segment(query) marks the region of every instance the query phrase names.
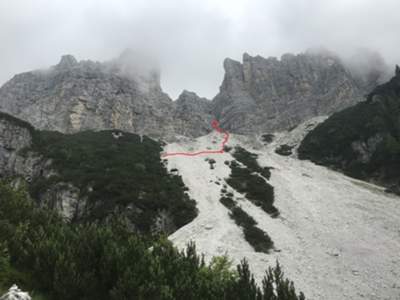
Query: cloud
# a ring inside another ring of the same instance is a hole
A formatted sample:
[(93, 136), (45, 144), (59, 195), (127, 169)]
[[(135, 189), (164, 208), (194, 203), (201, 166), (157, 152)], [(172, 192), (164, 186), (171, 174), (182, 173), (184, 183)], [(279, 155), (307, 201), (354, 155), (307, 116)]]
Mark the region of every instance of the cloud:
[(163, 88), (175, 99), (182, 89), (193, 90), (202, 96), (213, 97), (217, 92), (223, 76), (222, 62), (225, 56), (240, 60), (243, 52), (265, 56), (279, 56), (286, 52), (302, 52), (308, 48), (322, 46), (350, 58), (359, 47), (378, 51), (391, 65), (399, 61), (400, 36), (397, 31), (400, 26), (400, 20), (397, 16), (400, 6), (397, 0), (252, 0), (68, 0), (2, 0), (0, 4), (0, 84), (16, 73), (55, 64), (62, 54), (70, 53), (81, 59), (107, 60), (117, 56), (127, 47), (144, 52), (158, 60), (162, 73), (161, 77)]

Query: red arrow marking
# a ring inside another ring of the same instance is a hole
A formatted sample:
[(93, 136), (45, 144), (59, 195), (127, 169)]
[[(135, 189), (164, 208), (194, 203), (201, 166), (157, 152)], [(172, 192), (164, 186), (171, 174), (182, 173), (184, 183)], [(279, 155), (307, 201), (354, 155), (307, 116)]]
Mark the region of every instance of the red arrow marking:
[(207, 150), (196, 152), (177, 152), (165, 153), (161, 155), (161, 157), (174, 156), (196, 156), (204, 154), (221, 154), (225, 152), (224, 150), (224, 146), (225, 146), (229, 139), (229, 133), (223, 129), (219, 127), (219, 123), (216, 119), (211, 122), (211, 126), (219, 133), (225, 134), (219, 150)]

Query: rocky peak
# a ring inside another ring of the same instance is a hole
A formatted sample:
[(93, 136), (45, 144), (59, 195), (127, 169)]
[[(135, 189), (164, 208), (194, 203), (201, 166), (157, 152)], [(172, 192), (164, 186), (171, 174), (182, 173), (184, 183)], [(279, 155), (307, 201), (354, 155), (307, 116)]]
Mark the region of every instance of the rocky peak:
[(400, 76), (400, 67), (397, 65), (396, 64), (395, 71), (395, 76)]
[(153, 72), (148, 68), (134, 68), (134, 61), (127, 59), (133, 56), (125, 54), (118, 59), (104, 63), (89, 61), (82, 61), (78, 63), (74, 57), (70, 55), (63, 56), (59, 64), (43, 72), (35, 71), (17, 75), (0, 88), (0, 110), (10, 114), (28, 122), (38, 129), (55, 130), (65, 133), (71, 133), (84, 130), (116, 129), (159, 137), (159, 136), (170, 137), (174, 135), (172, 118), (174, 105), (172, 101), (161, 89), (159, 82), (159, 75)]
[(211, 105), (211, 101), (205, 98), (202, 98), (198, 96), (195, 92), (192, 92), (187, 90), (183, 90), (181, 94), (179, 96), (176, 102), (178, 106), (178, 107), (182, 107), (184, 105), (194, 105), (200, 107), (210, 106)]
[(178, 100), (182, 98), (185, 99), (197, 98), (199, 96), (194, 92), (192, 92), (187, 90), (183, 90), (181, 94), (179, 95)]
[(241, 63), (232, 59), (228, 58), (226, 58), (223, 63), (224, 71), (225, 69), (225, 74), (223, 82), (221, 88), (222, 90), (233, 91), (238, 88), (243, 88), (244, 78), (243, 71), (243, 67)]
[(176, 106), (175, 111), (174, 118), (176, 121), (176, 132), (183, 135), (193, 136), (197, 137), (206, 134), (211, 131), (211, 122), (213, 118), (213, 111), (212, 102), (205, 98), (200, 98), (196, 93), (184, 90), (179, 97), (175, 103)]
[(74, 67), (78, 65), (78, 61), (76, 59), (73, 55), (63, 55), (61, 58), (60, 62), (56, 65), (56, 69), (61, 70), (69, 69)]
[(357, 77), (356, 73), (350, 72), (338, 57), (327, 51), (309, 51), (296, 55), (288, 53), (279, 58), (273, 57), (265, 58), (244, 53), (242, 62), (227, 58), (224, 62), (225, 75), (218, 94), (211, 102), (188, 91), (184, 91), (175, 103), (161, 90), (159, 69), (156, 62), (150, 57), (131, 50), (126, 50), (117, 58), (107, 62), (77, 61), (72, 55), (65, 55), (55, 67), (43, 72), (29, 72), (17, 75), (0, 88), (0, 110), (4, 111), (29, 122), (39, 129), (54, 130), (68, 133), (93, 129), (116, 129), (170, 139), (177, 133), (182, 133), (181, 125), (191, 129), (185, 133), (196, 137), (210, 129), (209, 120), (213, 118), (219, 119), (221, 126), (230, 131), (244, 134), (287, 129), (312, 117), (329, 114), (360, 101), (374, 84), (374, 80), (364, 85), (365, 80)]
[(353, 104), (363, 99), (363, 95), (369, 92), (366, 85), (362, 85), (348, 70), (339, 57), (328, 51), (309, 50), (307, 52), (295, 55), (290, 53), (284, 54), (279, 60), (275, 57), (264, 58), (260, 56), (252, 56), (246, 53), (243, 54), (243, 64), (228, 58), (224, 62), (225, 76), (218, 95), (214, 98), (213, 103), (216, 110), (215, 113), (226, 129), (239, 133), (260, 132), (287, 129), (312, 117), (329, 114)]

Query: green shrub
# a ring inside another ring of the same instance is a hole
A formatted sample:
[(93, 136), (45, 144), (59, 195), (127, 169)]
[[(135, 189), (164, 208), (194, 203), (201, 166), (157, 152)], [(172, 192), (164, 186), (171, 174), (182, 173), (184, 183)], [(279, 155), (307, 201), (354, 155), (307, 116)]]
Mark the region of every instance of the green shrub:
[(230, 197), (222, 197), (221, 196), (220, 201), (226, 208), (230, 209), (234, 207), (235, 205), (235, 201)]
[[(399, 120), (400, 112), (400, 76), (398, 75), (386, 83), (375, 88), (365, 101), (336, 113), (320, 124), (304, 138), (298, 150), (299, 159), (309, 159), (316, 163), (343, 171), (347, 175), (361, 179), (377, 182), (389, 187), (400, 186), (400, 124)], [(369, 145), (365, 151), (359, 151), (355, 145)]]
[(257, 227), (256, 228), (257, 222), (240, 207), (235, 206), (229, 209), (231, 210), (230, 216), (235, 222), (238, 225), (242, 227), (245, 239), (254, 249), (257, 252), (261, 252), (268, 253), (274, 246), (273, 242), (267, 233)]
[(293, 146), (288, 146), (290, 145), (282, 144), (284, 145), (280, 145), (277, 149), (276, 147), (275, 152), (276, 153), (283, 156), (290, 156), (292, 153)]
[(253, 226), (247, 226), (245, 227), (244, 228), (244, 232), (245, 238), (252, 246), (256, 252), (263, 252), (267, 253), (272, 249), (274, 244), (268, 234), (267, 234), (262, 230), (257, 227)]
[(184, 192), (188, 189), (184, 186), (181, 176), (174, 174), (169, 174), (164, 164), (160, 159), (161, 148), (159, 143), (145, 136), (142, 141), (138, 135), (127, 133), (116, 139), (111, 134), (115, 131), (81, 132), (70, 135), (47, 131), (35, 131), (32, 150), (53, 161), (51, 167), (57, 171), (58, 175), (49, 177), (39, 176), (35, 177), (30, 186), (30, 194), (36, 200), (51, 187), (60, 182), (71, 183), (80, 189), (80, 198), (88, 198), (85, 214), (79, 221), (89, 222), (106, 219), (117, 210), (129, 206), (138, 214), (131, 217), (131, 221), (137, 229), (143, 232), (149, 232), (154, 221), (160, 211), (168, 211), (172, 217), (176, 229), (195, 219), (197, 212), (195, 202)]
[(270, 179), (271, 174), (270, 169), (272, 168), (268, 167), (262, 167), (258, 164), (257, 159), (258, 155), (247, 151), (247, 150), (239, 146), (238, 145), (235, 149), (234, 153), (232, 155), (235, 159), (247, 167), (251, 172), (255, 172), (258, 173), (263, 176), (268, 180)]
[(256, 205), (260, 207), (272, 216), (275, 217), (279, 215), (279, 211), (273, 206), (274, 200), (274, 189), (270, 184), (266, 182), (264, 178), (252, 172), (247, 168), (240, 167), (234, 160), (230, 165), (231, 169), (230, 177), (226, 181), (230, 186), (240, 193), (245, 194), (246, 198)]
[[(215, 258), (210, 265), (205, 264), (203, 257), (198, 255), (194, 244), (189, 244), (184, 251), (179, 251), (165, 238), (151, 241), (143, 236), (129, 232), (121, 220), (113, 219), (107, 224), (67, 224), (54, 212), (38, 207), (31, 203), (24, 191), (15, 192), (8, 186), (0, 182), (0, 235), (3, 239), (0, 255), (2, 266), (6, 265), (17, 271), (24, 280), (15, 282), (24, 290), (45, 292), (49, 299), (65, 300), (80, 299), (95, 300), (124, 299), (158, 299), (163, 300), (182, 299), (205, 300), (282, 299), (304, 299), (295, 297), (288, 298), (284, 295), (292, 293), (292, 286), (287, 287), (281, 274), (276, 282), (277, 290), (272, 286), (257, 287), (246, 261), (242, 261), (236, 272), (230, 270), (230, 261), (226, 258)], [(9, 277), (11, 272), (7, 266), (4, 276)], [(278, 294), (278, 298), (268, 298), (267, 295)], [(267, 276), (264, 280), (267, 284), (272, 280)]]
[(262, 137), (261, 136), (263, 142), (267, 143), (267, 144), (272, 142), (275, 136), (272, 134), (263, 134)]
[(245, 228), (254, 226), (258, 223), (256, 221), (241, 208), (237, 206), (236, 206), (231, 209), (230, 217), (234, 220), (236, 224)]

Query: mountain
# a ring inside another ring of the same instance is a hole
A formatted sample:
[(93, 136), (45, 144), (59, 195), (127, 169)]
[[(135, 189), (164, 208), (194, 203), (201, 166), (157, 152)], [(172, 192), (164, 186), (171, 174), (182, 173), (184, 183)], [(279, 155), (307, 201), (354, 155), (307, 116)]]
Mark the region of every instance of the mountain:
[(29, 72), (17, 75), (0, 89), (0, 109), (29, 122), (37, 128), (70, 133), (88, 129), (102, 129), (117, 128), (129, 131), (152, 133), (160, 133), (159, 124), (163, 125), (163, 133), (167, 131), (172, 123), (167, 121), (173, 103), (159, 88), (156, 74), (151, 73), (143, 80), (129, 78), (120, 67), (119, 60), (109, 64), (102, 64), (89, 61), (83, 61), (78, 63), (74, 57), (66, 54), (57, 65), (47, 70)]
[(177, 101), (172, 101), (160, 86), (160, 73), (152, 62), (132, 51), (125, 51), (119, 58), (102, 63), (90, 61), (78, 61), (71, 55), (64, 55), (58, 64), (46, 70), (37, 70), (16, 75), (0, 88), (0, 110), (31, 123), (35, 128), (70, 133), (86, 130), (116, 129), (171, 141), (178, 135), (198, 137), (211, 132), (210, 121), (217, 118), (224, 128), (236, 133), (263, 133), (290, 128), (312, 117), (330, 114), (356, 103), (375, 86), (382, 71), (379, 65), (375, 68), (364, 71), (357, 67), (347, 68), (344, 62), (332, 53), (309, 51), (299, 55), (287, 54), (283, 55), (280, 60), (272, 57), (266, 59), (259, 56), (253, 57), (244, 53), (243, 64), (228, 58), (224, 61), (225, 75), (219, 93), (212, 101), (202, 98), (191, 92), (185, 91), (180, 95)]
[(400, 70), (397, 65), (395, 75), (389, 82), (378, 86), (370, 93), (365, 101), (334, 114), (308, 134), (299, 147), (299, 158), (304, 159), (309, 159), (319, 164), (331, 167), (342, 171), (351, 176), (384, 185), (399, 193), (400, 189), (400, 111)]
[(359, 76), (354, 75), (346, 66), (339, 57), (329, 52), (317, 52), (309, 51), (299, 55), (287, 54), (283, 55), (279, 61), (276, 57), (264, 58), (260, 56), (253, 57), (244, 53), (242, 63), (229, 59), (224, 60), (225, 76), (218, 95), (213, 100), (215, 114), (224, 128), (232, 132), (246, 134), (272, 132), (276, 130), (288, 129), (312, 117), (330, 114), (361, 101), (363, 96), (373, 84), (371, 80), (367, 82)]
[[(283, 269), (309, 299), (394, 299), (398, 296), (399, 198), (375, 183), (391, 186), (396, 183), (399, 149), (399, 68), (391, 81), (377, 87), (381, 71), (379, 62), (365, 74), (361, 65), (349, 67), (335, 55), (325, 52), (308, 52), (297, 55), (285, 54), (281, 59), (244, 56), (242, 63), (229, 59), (224, 62), (226, 73), (218, 95), (211, 101), (185, 90), (174, 102), (161, 89), (157, 67), (129, 51), (109, 62), (76, 61), (72, 56), (65, 56), (52, 68), (17, 75), (0, 88), (0, 138), (0, 236), (5, 237), (0, 243), (0, 294), (15, 283), (26, 291), (38, 291), (57, 299), (224, 299), (305, 299), (281, 273)], [(198, 152), (205, 154), (190, 156), (162, 156), (161, 153)], [(210, 121), (219, 119), (222, 131), (211, 131)], [(361, 97), (372, 88), (366, 102), (360, 102)], [(227, 142), (223, 153), (217, 152), (223, 140)], [(372, 183), (348, 177), (341, 171)], [(270, 270), (277, 260), (283, 265)], [(311, 159), (320, 165), (297, 157)]]
[(209, 133), (211, 130), (211, 123), (214, 118), (213, 113), (213, 109), (211, 101), (205, 98), (201, 98), (196, 94), (192, 92), (184, 90), (175, 103), (174, 101), (175, 106), (174, 119), (174, 123), (176, 127), (176, 132), (182, 135), (192, 137), (196, 137)]
[[(144, 70), (135, 66), (134, 57), (129, 53), (124, 53), (116, 60), (104, 63), (88, 61), (77, 62), (73, 56), (69, 55), (63, 56), (60, 62), (55, 66), (47, 70), (39, 70), (16, 75), (0, 89), (0, 110), (11, 114), (31, 123), (36, 128), (48, 130), (55, 130), (66, 133), (72, 133), (89, 129), (99, 130), (104, 129), (116, 129), (154, 136), (170, 136), (174, 133), (173, 124), (173, 101), (161, 90), (158, 71), (152, 70)], [(137, 68), (141, 72), (136, 72)]]

